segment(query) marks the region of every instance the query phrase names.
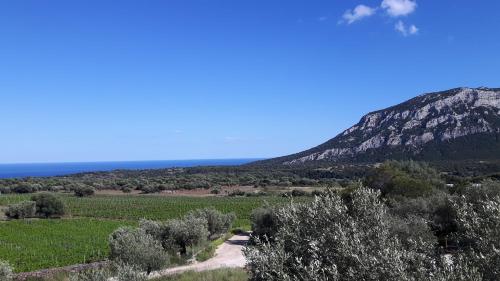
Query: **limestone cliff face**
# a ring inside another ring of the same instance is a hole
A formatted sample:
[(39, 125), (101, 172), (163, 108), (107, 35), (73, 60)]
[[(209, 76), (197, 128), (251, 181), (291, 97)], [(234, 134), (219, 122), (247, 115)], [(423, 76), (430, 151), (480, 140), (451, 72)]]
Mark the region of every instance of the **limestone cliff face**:
[(292, 155), (269, 160), (274, 162), (289, 165), (318, 161), (344, 162), (359, 161), (379, 161), (389, 158), (425, 159), (429, 157), (436, 159), (450, 157), (458, 159), (476, 158), (475, 151), (479, 154), (499, 153), (495, 156), (500, 159), (500, 146), (499, 142), (500, 126), (500, 89), (478, 88), (459, 88), (446, 91), (421, 95), (398, 105), (370, 113), (362, 117), (360, 121), (334, 138), (321, 145), (306, 151)]

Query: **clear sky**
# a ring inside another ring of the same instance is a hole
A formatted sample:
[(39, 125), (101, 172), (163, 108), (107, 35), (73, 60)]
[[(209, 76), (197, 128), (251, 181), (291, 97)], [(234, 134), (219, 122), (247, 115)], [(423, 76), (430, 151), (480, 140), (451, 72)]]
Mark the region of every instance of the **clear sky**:
[(500, 0), (438, 0), (323, 0), (235, 0), (89, 1), (15, 0), (0, 3), (0, 163), (39, 162), (269, 157), (292, 153), (320, 144), (357, 122), (363, 114), (395, 104), (422, 93), (463, 86), (500, 87)]

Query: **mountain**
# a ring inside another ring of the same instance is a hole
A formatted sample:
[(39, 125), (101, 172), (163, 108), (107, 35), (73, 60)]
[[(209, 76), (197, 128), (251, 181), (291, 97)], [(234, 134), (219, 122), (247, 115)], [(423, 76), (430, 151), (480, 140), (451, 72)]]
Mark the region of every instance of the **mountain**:
[(458, 88), (440, 92), (424, 94), (397, 105), (381, 110), (369, 113), (361, 118), (358, 123), (323, 144), (305, 151), (291, 155), (257, 162), (256, 164), (283, 164), (287, 165), (310, 164), (325, 162), (343, 163), (378, 162), (388, 159), (408, 159), (428, 161), (479, 159), (500, 159), (500, 89), (482, 88)]

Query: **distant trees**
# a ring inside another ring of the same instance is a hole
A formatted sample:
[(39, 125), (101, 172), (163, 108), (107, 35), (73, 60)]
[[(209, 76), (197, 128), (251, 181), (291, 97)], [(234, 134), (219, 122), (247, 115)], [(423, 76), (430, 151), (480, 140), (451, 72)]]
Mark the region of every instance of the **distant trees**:
[[(379, 192), (364, 188), (354, 191), (349, 201), (344, 200), (338, 195), (330, 193), (317, 197), (313, 203), (293, 203), (278, 210), (276, 216), (279, 227), (271, 242), (264, 239), (256, 239), (256, 244), (245, 249), (250, 272), (250, 280), (397, 280), (481, 280), (482, 276), (488, 276), (482, 271), (485, 267), (461, 254), (453, 255), (446, 262), (436, 251), (436, 244), (429, 227), (419, 219), (400, 219), (395, 225), (387, 206), (379, 199)], [(483, 213), (485, 225), (492, 216)], [(492, 228), (495, 224), (490, 226), (491, 234), (495, 233)]]
[(364, 185), (370, 188), (380, 190), (383, 196), (390, 197), (409, 197), (413, 198), (430, 195), (437, 189), (444, 187), (444, 183), (442, 181), (438, 172), (425, 163), (410, 161), (405, 161), (401, 162), (397, 161), (387, 161), (382, 164), (371, 172), (365, 179)]

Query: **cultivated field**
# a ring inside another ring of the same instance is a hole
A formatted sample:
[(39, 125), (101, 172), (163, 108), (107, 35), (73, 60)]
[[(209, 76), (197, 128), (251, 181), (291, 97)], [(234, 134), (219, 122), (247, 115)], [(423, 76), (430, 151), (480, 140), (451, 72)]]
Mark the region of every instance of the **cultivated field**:
[[(12, 221), (0, 221), (0, 256), (11, 263), (17, 272), (22, 272), (101, 260), (107, 256), (108, 250), (107, 239), (109, 234), (119, 226), (128, 225), (136, 225), (139, 219), (144, 218), (156, 220), (166, 220), (180, 217), (191, 210), (209, 207), (213, 207), (223, 212), (233, 212), (238, 216), (233, 227), (249, 228), (251, 211), (267, 202), (271, 204), (281, 204), (290, 199), (279, 197), (171, 197), (149, 195), (101, 195), (85, 198), (78, 198), (68, 194), (60, 194), (67, 209), (67, 215), (62, 219), (53, 219), (49, 220), (35, 219)], [(30, 194), (0, 195), (0, 207), (13, 203), (29, 200)]]

